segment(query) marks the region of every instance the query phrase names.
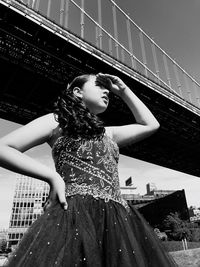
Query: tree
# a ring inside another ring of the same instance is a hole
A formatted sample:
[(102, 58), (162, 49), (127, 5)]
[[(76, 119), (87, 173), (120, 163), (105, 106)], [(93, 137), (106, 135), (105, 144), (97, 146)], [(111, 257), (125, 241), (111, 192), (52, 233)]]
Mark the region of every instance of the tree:
[(179, 241), (185, 238), (189, 239), (187, 240), (191, 239), (191, 231), (190, 231), (188, 226), (188, 222), (184, 221), (185, 220), (180, 219), (179, 215), (176, 211), (175, 213), (170, 213), (165, 219), (162, 224), (162, 228), (164, 228), (165, 232), (169, 233), (168, 234), (168, 237), (173, 240)]
[(4, 253), (6, 252), (7, 243), (6, 239), (1, 239), (0, 242), (0, 251)]

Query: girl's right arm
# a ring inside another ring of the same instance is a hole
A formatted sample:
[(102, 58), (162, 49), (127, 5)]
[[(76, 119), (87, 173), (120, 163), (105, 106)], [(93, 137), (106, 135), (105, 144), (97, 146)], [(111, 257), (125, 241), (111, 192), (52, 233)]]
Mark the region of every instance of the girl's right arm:
[(50, 187), (53, 188), (54, 194), (56, 194), (59, 200), (64, 207), (66, 202), (65, 195), (65, 186), (63, 180), (57, 172), (24, 154), (22, 153), (29, 149), (45, 142), (48, 142), (52, 132), (58, 125), (52, 113), (36, 119), (26, 125), (21, 127), (0, 139), (0, 166), (12, 171), (35, 178), (42, 180), (50, 184)]

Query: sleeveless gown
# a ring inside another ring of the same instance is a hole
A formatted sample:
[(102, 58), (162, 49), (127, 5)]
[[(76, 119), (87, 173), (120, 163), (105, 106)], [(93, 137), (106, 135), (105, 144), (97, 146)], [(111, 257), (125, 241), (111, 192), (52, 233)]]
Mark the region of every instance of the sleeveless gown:
[(93, 139), (89, 140), (73, 139), (66, 136), (59, 137), (52, 148), (52, 153), (57, 172), (63, 177), (66, 185), (66, 195), (68, 204), (68, 208), (65, 212), (58, 201), (57, 201), (36, 220), (27, 231), (16, 249), (9, 258), (8, 262), (6, 266), (21, 267), (99, 267), (162, 267), (177, 266), (174, 261), (163, 248), (161, 243), (145, 220), (136, 209), (130, 206), (121, 197), (118, 174), (118, 169), (119, 150), (117, 145), (109, 136), (105, 135), (99, 140)]

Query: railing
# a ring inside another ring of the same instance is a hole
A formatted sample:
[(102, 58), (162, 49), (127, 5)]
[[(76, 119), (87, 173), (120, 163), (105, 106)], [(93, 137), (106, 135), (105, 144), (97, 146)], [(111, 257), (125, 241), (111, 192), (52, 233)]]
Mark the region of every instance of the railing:
[[(200, 84), (189, 74), (173, 59), (161, 48), (133, 21), (131, 17), (127, 14), (112, 0), (93, 0), (89, 1), (81, 0), (17, 0), (21, 3), (34, 10), (56, 24), (76, 35), (97, 48), (100, 54), (104, 53), (115, 59), (118, 62), (133, 70), (149, 80), (160, 86), (161, 90), (165, 90), (166, 94), (177, 97), (181, 101), (193, 108), (199, 113), (200, 103)], [(17, 1), (7, 0), (3, 2), (11, 3)]]

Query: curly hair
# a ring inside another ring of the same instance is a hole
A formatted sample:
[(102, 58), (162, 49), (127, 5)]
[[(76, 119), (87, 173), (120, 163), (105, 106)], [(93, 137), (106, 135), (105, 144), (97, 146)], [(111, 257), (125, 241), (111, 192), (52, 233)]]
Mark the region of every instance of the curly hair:
[(59, 124), (62, 130), (64, 135), (67, 135), (74, 138), (78, 138), (80, 137), (86, 139), (95, 138), (99, 138), (103, 136), (105, 129), (103, 123), (95, 114), (91, 113), (87, 107), (84, 104), (81, 99), (76, 96), (73, 92), (73, 89), (76, 87), (82, 88), (87, 81), (88, 81), (90, 76), (93, 76), (93, 74), (86, 74), (77, 77), (68, 85), (66, 89), (62, 91), (55, 105), (54, 115), (56, 120)]

